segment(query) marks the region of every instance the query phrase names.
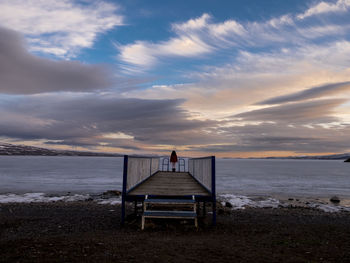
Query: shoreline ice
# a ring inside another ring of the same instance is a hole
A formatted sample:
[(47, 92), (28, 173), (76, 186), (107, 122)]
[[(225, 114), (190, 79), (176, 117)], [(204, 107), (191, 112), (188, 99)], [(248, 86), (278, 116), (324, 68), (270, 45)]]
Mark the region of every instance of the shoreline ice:
[(0, 194), (0, 204), (3, 203), (26, 203), (47, 202), (54, 202), (61, 201), (68, 202), (81, 201), (85, 201), (89, 199), (91, 195), (87, 194), (62, 195), (58, 196), (47, 195), (44, 193), (31, 193), (19, 194), (15, 194), (9, 193), (11, 194)]
[[(350, 212), (350, 206), (347, 206), (336, 204), (327, 203), (318, 199), (308, 200), (310, 199), (299, 199), (289, 198), (292, 200), (282, 200), (270, 197), (257, 197), (250, 197), (242, 195), (224, 194), (218, 196), (218, 199), (224, 207), (227, 201), (232, 205), (232, 210), (237, 210), (244, 209), (248, 207), (253, 208), (294, 208), (301, 207), (306, 208), (317, 209), (327, 213), (342, 212)], [(298, 200), (297, 202), (293, 200)]]
[[(216, 199), (225, 207), (226, 202), (231, 203), (231, 210), (239, 210), (249, 208), (273, 208), (275, 209), (292, 207), (290, 208), (301, 207), (315, 209), (330, 213), (339, 212), (350, 212), (350, 206), (338, 205), (325, 202), (318, 199), (310, 200), (306, 199), (295, 201), (295, 199), (291, 198), (294, 201), (287, 200), (283, 200), (271, 197), (251, 197), (243, 195), (225, 194), (219, 194)], [(80, 194), (53, 195), (42, 193), (33, 193), (17, 194), (9, 193), (7, 194), (0, 194), (0, 204), (13, 203), (38, 203), (42, 202), (46, 203), (55, 202), (66, 202), (87, 201), (91, 201), (103, 205), (116, 205), (121, 203), (121, 196), (115, 196), (107, 197), (101, 194), (100, 195)]]

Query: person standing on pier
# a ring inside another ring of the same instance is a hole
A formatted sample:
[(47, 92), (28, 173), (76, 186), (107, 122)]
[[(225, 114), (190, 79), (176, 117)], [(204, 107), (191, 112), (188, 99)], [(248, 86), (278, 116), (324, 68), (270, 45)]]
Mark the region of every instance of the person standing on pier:
[(177, 155), (175, 151), (172, 151), (170, 158), (170, 162), (172, 163), (172, 171), (175, 172), (176, 168), (175, 169), (176, 165), (176, 164), (178, 161)]

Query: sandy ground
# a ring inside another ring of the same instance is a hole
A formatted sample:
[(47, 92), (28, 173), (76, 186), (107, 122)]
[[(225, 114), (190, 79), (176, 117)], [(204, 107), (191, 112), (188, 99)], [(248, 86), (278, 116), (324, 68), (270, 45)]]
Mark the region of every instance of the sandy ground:
[[(210, 225), (210, 217), (200, 220), (200, 226), (197, 231), (191, 221), (149, 220), (145, 231), (140, 231), (140, 217), (129, 216), (125, 227), (120, 227), (120, 206), (100, 205), (93, 202), (57, 202), (55, 203), (11, 204), (0, 204), (0, 262), (350, 262), (350, 212), (326, 213), (316, 210), (303, 208), (255, 209), (248, 209), (230, 212), (227, 208), (218, 215), (216, 228)], [(131, 215), (133, 209), (128, 210)]]

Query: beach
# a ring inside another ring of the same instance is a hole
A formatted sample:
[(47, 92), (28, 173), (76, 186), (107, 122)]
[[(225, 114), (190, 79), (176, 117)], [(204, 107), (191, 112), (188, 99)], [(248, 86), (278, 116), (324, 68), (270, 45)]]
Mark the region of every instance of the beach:
[(327, 213), (317, 209), (290, 206), (275, 208), (249, 208), (234, 210), (224, 207), (219, 208), (216, 227), (211, 226), (210, 214), (205, 218), (200, 218), (198, 231), (191, 221), (171, 220), (148, 220), (145, 231), (140, 230), (140, 216), (134, 216), (132, 208), (128, 206), (128, 217), (124, 227), (120, 227), (120, 205), (102, 205), (92, 201), (81, 201), (65, 202), (60, 201), (44, 203), (8, 203), (0, 204), (0, 262), (7, 262), (350, 262), (350, 212)]
[[(348, 174), (348, 167), (342, 162), (335, 161), (253, 160), (217, 160), (217, 225), (213, 228), (211, 221), (210, 206), (207, 207), (207, 217), (199, 217), (199, 229), (194, 228), (194, 221), (147, 219), (145, 231), (141, 231), (141, 216), (133, 214), (133, 203), (127, 203), (127, 216), (125, 225), (121, 228), (121, 193), (123, 164), (121, 158), (92, 157), (7, 157), (0, 161), (0, 181), (4, 182), (0, 187), (0, 262), (350, 262), (350, 198)], [(335, 197), (339, 202), (332, 202)]]

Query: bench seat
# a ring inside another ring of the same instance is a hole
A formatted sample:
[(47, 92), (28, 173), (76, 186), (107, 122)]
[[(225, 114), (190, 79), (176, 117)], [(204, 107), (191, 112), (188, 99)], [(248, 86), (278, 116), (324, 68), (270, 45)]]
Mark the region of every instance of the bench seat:
[(148, 204), (193, 204), (197, 201), (190, 199), (145, 199), (144, 202)]
[[(161, 199), (157, 198), (149, 199), (147, 194), (143, 205), (143, 211), (141, 228), (144, 229), (145, 223), (145, 218), (161, 218), (184, 219), (194, 219), (195, 225), (198, 229), (198, 224), (196, 208), (196, 203), (195, 196), (192, 196), (192, 199)], [(188, 206), (192, 207), (192, 211), (188, 211), (172, 210), (178, 205)], [(165, 209), (169, 208), (169, 210), (147, 210), (148, 205), (152, 206), (153, 205), (162, 205)]]
[(192, 211), (161, 211), (147, 210), (149, 211), (145, 211), (143, 214), (144, 217), (153, 218), (196, 218), (198, 214)]

